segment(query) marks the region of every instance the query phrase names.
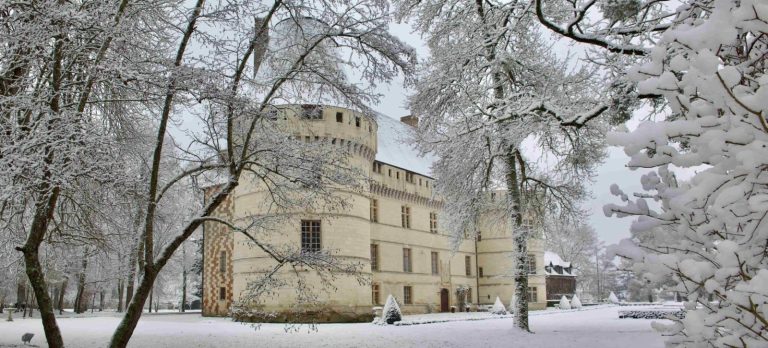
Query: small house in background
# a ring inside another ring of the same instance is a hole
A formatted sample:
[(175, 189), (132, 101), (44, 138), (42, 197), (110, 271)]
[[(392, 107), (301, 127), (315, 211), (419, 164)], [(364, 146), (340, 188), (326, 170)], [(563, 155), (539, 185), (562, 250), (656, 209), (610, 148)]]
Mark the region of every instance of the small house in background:
[(559, 302), (563, 295), (570, 299), (573, 297), (576, 289), (576, 278), (571, 263), (562, 260), (560, 256), (554, 252), (546, 251), (544, 254), (544, 263), (547, 303), (549, 307)]

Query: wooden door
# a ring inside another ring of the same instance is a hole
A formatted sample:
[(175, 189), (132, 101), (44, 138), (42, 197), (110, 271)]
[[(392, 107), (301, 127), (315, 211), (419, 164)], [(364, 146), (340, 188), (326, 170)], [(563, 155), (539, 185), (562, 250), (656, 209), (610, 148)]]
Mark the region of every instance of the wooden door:
[(440, 293), (440, 306), (441, 312), (447, 312), (450, 310), (449, 305), (449, 293), (448, 289), (443, 288)]

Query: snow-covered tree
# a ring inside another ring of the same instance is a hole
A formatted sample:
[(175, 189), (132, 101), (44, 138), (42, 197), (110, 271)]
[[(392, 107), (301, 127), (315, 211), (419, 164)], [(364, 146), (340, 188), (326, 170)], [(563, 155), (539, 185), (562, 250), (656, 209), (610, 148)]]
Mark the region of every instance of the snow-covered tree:
[[(638, 5), (617, 1), (603, 8), (603, 16), (588, 15), (595, 1), (574, 2), (573, 14), (560, 14), (562, 18), (551, 18), (543, 1), (537, 1), (539, 18), (550, 29), (572, 39), (621, 55), (636, 55), (644, 58), (627, 72), (625, 80), (637, 85), (636, 95), (662, 96), (667, 108), (666, 115), (641, 124), (633, 131), (623, 130), (609, 136), (609, 142), (622, 147), (631, 158), (628, 167), (654, 169), (642, 177), (643, 191), (635, 193), (633, 198), (615, 185), (611, 189), (624, 203), (606, 206), (606, 215), (637, 216), (632, 228), (633, 238), (622, 242), (616, 253), (635, 261), (634, 271), (653, 283), (669, 278), (677, 284), (674, 289), (686, 299), (687, 317), (668, 326), (656, 325), (671, 337), (668, 344), (683, 346), (760, 346), (768, 343), (768, 320), (765, 313), (768, 272), (765, 264), (768, 235), (765, 222), (767, 138), (765, 57), (767, 49), (765, 3), (761, 1), (699, 1), (689, 0), (670, 6), (664, 2), (644, 1)], [(675, 173), (680, 167), (696, 169), (690, 180), (680, 180)]]
[(513, 231), (515, 269), (509, 272), (515, 278), (516, 306), (516, 326), (528, 331), (527, 291), (528, 263), (527, 244), (544, 215), (563, 216), (579, 213), (578, 203), (586, 194), (583, 184), (603, 156), (602, 143), (603, 122), (600, 118), (611, 106), (597, 101), (602, 90), (594, 82), (590, 70), (569, 69), (568, 61), (558, 58), (537, 28), (530, 1), (503, 2), (433, 1), (397, 1), (401, 17), (411, 19), (416, 29), (425, 35), (432, 57), (424, 64), (409, 105), (412, 112), (420, 117), (418, 141), (424, 151), (437, 155), (438, 160), (432, 169), (437, 181), (436, 190), (445, 203), (446, 219), (440, 221), (459, 243), (464, 235), (475, 236), (477, 222), (488, 210), (490, 191), (505, 189), (507, 194), (497, 201), (505, 225)]
[(618, 298), (613, 291), (611, 291), (608, 298), (609, 302), (613, 303), (614, 304), (619, 304), (619, 302), (620, 302)]
[(570, 304), (572, 309), (580, 309), (582, 306), (582, 304), (578, 296), (576, 295), (574, 295), (572, 299)]
[(394, 323), (402, 320), (402, 314), (398, 304), (395, 298), (390, 294), (389, 294), (386, 301), (385, 305), (383, 308), (381, 321), (390, 325)]
[(507, 311), (504, 305), (499, 297), (497, 296), (493, 306), (491, 309), (491, 313), (493, 314), (502, 315), (506, 315)]
[[(64, 347), (48, 290), (44, 255), (51, 236), (96, 245), (111, 238), (125, 240), (116, 250), (125, 267), (115, 274), (128, 274), (126, 295), (131, 297), (124, 316), (109, 345), (125, 348), (163, 268), (205, 220), (228, 224), (234, 232), (248, 234), (256, 247), (266, 246), (249, 232), (263, 226), (256, 221), (243, 227), (210, 215), (245, 177), (270, 186), (276, 208), (343, 204), (327, 192), (329, 186), (355, 186), (357, 176), (345, 168), (346, 154), (337, 147), (300, 142), (268, 115), (275, 104), (333, 102), (371, 113), (368, 104), (378, 99), (372, 87), (403, 72), (407, 78), (413, 71), (413, 51), (387, 32), (388, 3), (374, 0), (350, 4), (307, 1), (242, 2), (197, 0), (192, 2), (125, 0), (114, 2), (3, 3), (0, 7), (0, 152), (0, 226), (24, 257), (27, 275), (40, 308), (49, 347)], [(133, 209), (120, 234), (103, 234), (106, 225), (91, 212), (86, 193), (94, 196)], [(303, 255), (286, 251), (271, 254), (281, 267), (298, 264), (323, 271), (344, 270), (328, 255)], [(192, 212), (173, 209), (178, 188), (195, 188), (216, 183), (204, 206)], [(78, 220), (91, 216), (96, 223), (74, 237), (57, 231), (87, 225)], [(126, 161), (120, 149), (129, 144), (147, 149), (136, 151), (139, 161)], [(178, 160), (178, 171), (164, 171), (170, 157)], [(191, 139), (181, 145), (171, 135), (171, 129)], [(346, 74), (352, 70), (363, 78), (352, 82)], [(72, 225), (60, 225), (59, 215), (71, 218)]]
[(569, 300), (568, 300), (566, 296), (562, 296), (559, 302), (559, 308), (562, 309), (571, 309), (571, 305)]

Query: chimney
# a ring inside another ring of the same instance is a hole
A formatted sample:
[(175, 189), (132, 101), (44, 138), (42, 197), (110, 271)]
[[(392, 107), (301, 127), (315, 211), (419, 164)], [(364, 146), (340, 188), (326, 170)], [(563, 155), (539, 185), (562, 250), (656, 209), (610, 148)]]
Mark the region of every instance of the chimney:
[(409, 116), (404, 116), (400, 118), (400, 121), (412, 127), (417, 128), (418, 126), (418, 117), (413, 115), (407, 115)]

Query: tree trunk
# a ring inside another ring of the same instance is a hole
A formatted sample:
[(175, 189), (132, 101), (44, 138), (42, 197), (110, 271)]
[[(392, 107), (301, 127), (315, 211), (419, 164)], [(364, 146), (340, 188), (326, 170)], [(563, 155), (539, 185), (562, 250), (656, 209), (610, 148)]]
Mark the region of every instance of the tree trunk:
[(510, 147), (505, 157), (507, 168), (506, 181), (508, 192), (507, 202), (511, 208), (510, 224), (512, 227), (516, 266), (514, 272), (516, 306), (514, 315), (515, 319), (515, 325), (519, 328), (526, 331), (530, 331), (528, 320), (528, 276), (529, 272), (528, 257), (528, 241), (530, 233), (528, 226), (523, 226), (522, 195), (520, 191), (520, 181), (518, 176), (517, 159), (517, 149)]
[(85, 312), (87, 309), (87, 300), (83, 297), (85, 297), (84, 289), (85, 291), (85, 281), (86, 273), (88, 265), (88, 257), (87, 259), (88, 251), (86, 247), (84, 254), (81, 271), (78, 276), (78, 281), (76, 297), (75, 302), (75, 313), (79, 314)]
[(36, 296), (40, 311), (42, 324), (43, 324), (45, 336), (49, 347), (54, 348), (63, 348), (64, 345), (60, 330), (57, 324), (51, 299), (47, 294), (45, 280), (41, 270), (41, 265), (39, 261), (38, 251), (39, 243), (37, 246), (25, 247), (23, 251), (26, 272)]
[(153, 286), (150, 290), (149, 297), (149, 304), (148, 313), (152, 313), (153, 297), (153, 288), (154, 288)]
[(126, 347), (128, 342), (131, 337), (140, 318), (145, 304), (153, 285), (155, 276), (152, 272), (144, 272), (132, 301), (127, 306), (125, 315), (116, 329), (112, 337), (109, 347), (114, 348), (122, 348)]
[(68, 277), (65, 277), (65, 278), (60, 288), (60, 290), (58, 296), (59, 296), (58, 303), (58, 308), (60, 315), (63, 314), (64, 300), (66, 290), (68, 283)]
[(124, 280), (119, 278), (117, 288), (118, 297), (117, 312), (122, 312), (123, 310), (123, 304), (124, 284)]
[(187, 297), (187, 279), (186, 256), (186, 246), (185, 248), (186, 243), (182, 243), (182, 294), (180, 312), (185, 312), (186, 308), (185, 309)]
[(187, 294), (187, 273), (185, 269), (183, 272), (182, 292), (181, 307), (181, 312), (185, 312), (186, 308)]
[(104, 303), (105, 291), (102, 289), (99, 293), (99, 312), (102, 312), (104, 307)]
[[(34, 313), (33, 314), (34, 310), (36, 301), (34, 294), (31, 294), (30, 296), (30, 300), (28, 305), (29, 309), (29, 317), (32, 318)], [(46, 294), (47, 296), (47, 291)]]
[[(129, 267), (129, 272), (127, 282), (127, 288), (125, 294), (125, 302), (126, 306), (130, 303), (133, 295), (138, 262), (142, 259), (143, 250), (142, 245), (143, 245), (140, 231), (141, 225), (141, 209), (137, 209), (136, 215), (133, 223), (134, 229), (134, 233), (136, 233), (136, 237), (132, 251), (130, 254), (128, 263)], [(139, 200), (135, 200), (138, 207), (140, 205)]]
[(23, 318), (26, 318), (27, 316), (28, 310), (30, 306), (29, 299), (29, 292), (25, 284), (24, 298), (24, 302), (23, 300), (24, 305)]

